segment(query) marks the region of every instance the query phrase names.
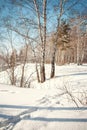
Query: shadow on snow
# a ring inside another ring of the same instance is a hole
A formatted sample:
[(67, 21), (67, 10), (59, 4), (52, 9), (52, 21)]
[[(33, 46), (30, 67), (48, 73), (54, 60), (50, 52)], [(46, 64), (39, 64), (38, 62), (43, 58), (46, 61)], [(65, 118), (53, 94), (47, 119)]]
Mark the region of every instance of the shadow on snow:
[(40, 110), (54, 110), (52, 111), (57, 110), (55, 111), (60, 110), (60, 111), (63, 110), (67, 110), (65, 111), (71, 110), (69, 111), (80, 110), (87, 110), (87, 107), (43, 107), (29, 106), (24, 106), (10, 105), (0, 105), (0, 108), (6, 108), (10, 109), (8, 108), (17, 109), (27, 109), (29, 110), (25, 111), (20, 114), (16, 116), (11, 116), (3, 114), (0, 114), (0, 117), (3, 118), (8, 119), (9, 121), (9, 119), (14, 122), (14, 118), (15, 120), (16, 118), (20, 120), (21, 120), (20, 117), (20, 115), (25, 115), (23, 118), (23, 120), (27, 120), (38, 121), (53, 122), (87, 122), (87, 118), (54, 118), (40, 117), (34, 117), (34, 118), (28, 115), (27, 117), (25, 114), (29, 114), (35, 111)]
[(6, 105), (2, 104), (1, 103), (0, 108), (6, 108), (19, 109), (35, 109), (33, 108), (40, 110), (67, 110), (71, 111), (76, 110), (87, 110), (87, 107), (46, 107), (32, 106), (23, 106), (19, 105), (21, 106), (17, 105)]

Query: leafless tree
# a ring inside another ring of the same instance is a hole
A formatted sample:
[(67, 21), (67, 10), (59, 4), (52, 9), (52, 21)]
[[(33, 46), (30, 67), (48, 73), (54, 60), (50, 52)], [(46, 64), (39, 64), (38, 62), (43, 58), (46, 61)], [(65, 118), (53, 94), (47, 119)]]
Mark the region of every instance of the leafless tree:
[(2, 58), (5, 64), (3, 67), (5, 71), (6, 70), (7, 71), (11, 84), (14, 85), (16, 84), (16, 77), (15, 72), (16, 60), (17, 56), (16, 58), (17, 55), (17, 52), (13, 45), (13, 36), (12, 31), (8, 31), (7, 29), (7, 35), (6, 33), (7, 37), (4, 37), (4, 41), (8, 43), (10, 47), (10, 50), (7, 45), (2, 45)]
[(84, 46), (82, 40), (81, 32), (80, 28), (81, 24), (85, 21), (80, 21), (78, 25), (77, 26), (77, 31), (78, 37), (77, 50), (77, 65), (82, 65), (83, 60), (84, 56)]
[(57, 46), (58, 42), (57, 44), (58, 39), (58, 35), (59, 29), (61, 18), (63, 11), (63, 0), (60, 0), (60, 4), (59, 7), (60, 9), (59, 10), (60, 12), (58, 17), (57, 24), (56, 37), (54, 42), (53, 51), (51, 63), (51, 73), (50, 77), (53, 78), (55, 75), (55, 62), (56, 52)]
[[(43, 7), (42, 5), (43, 9), (42, 8), (43, 12), (43, 15), (42, 13), (43, 17), (43, 24), (41, 27), (41, 18), (40, 13), (41, 13), (38, 7), (41, 5), (38, 5), (37, 0), (32, 0), (34, 1), (35, 9), (37, 14), (38, 22), (38, 26), (40, 39), (42, 48), (42, 56), (41, 60), (40, 73), (40, 77), (41, 79), (40, 80), (42, 84), (44, 82), (46, 77), (45, 76), (45, 53), (46, 39), (46, 16), (47, 18), (46, 14), (47, 2), (47, 0), (43, 0)], [(42, 28), (43, 25), (43, 30)]]

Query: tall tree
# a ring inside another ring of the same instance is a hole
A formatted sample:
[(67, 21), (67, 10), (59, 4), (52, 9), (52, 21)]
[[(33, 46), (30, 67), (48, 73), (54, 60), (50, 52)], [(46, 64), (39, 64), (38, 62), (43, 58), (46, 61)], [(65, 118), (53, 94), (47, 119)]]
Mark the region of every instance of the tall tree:
[(38, 26), (40, 39), (42, 48), (42, 56), (41, 60), (40, 73), (41, 83), (43, 83), (44, 82), (46, 77), (45, 76), (45, 53), (46, 39), (46, 19), (47, 15), (46, 17), (47, 4), (47, 0), (43, 0), (43, 5), (42, 6), (43, 10), (42, 8), (43, 12), (43, 24), (41, 21), (41, 14), (40, 16), (41, 13), (38, 7), (40, 6), (38, 2), (36, 1), (38, 0), (33, 0), (34, 2), (35, 7), (37, 15), (38, 21)]
[(61, 8), (59, 10), (60, 12), (58, 17), (57, 24), (56, 37), (54, 42), (53, 51), (51, 63), (51, 73), (50, 77), (53, 78), (55, 75), (55, 60), (56, 54), (57, 44), (59, 43), (57, 43), (59, 36), (58, 38), (59, 29), (61, 18), (63, 11), (63, 0), (60, 0), (60, 4), (59, 8)]

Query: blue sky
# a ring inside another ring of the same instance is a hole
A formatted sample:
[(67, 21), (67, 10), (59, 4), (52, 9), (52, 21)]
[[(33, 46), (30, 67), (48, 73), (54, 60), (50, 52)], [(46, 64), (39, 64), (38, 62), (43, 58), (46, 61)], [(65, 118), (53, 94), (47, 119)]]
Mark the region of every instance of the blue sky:
[[(15, 1), (19, 2), (17, 1), (20, 1), (20, 0), (0, 0), (0, 9), (2, 10), (1, 13), (2, 18), (8, 16), (8, 15), (12, 17), (14, 17), (14, 19), (19, 15), (18, 12), (17, 8), (19, 7), (14, 4), (15, 2)], [(70, 16), (70, 12), (72, 14), (72, 12), (74, 12), (73, 14), (77, 12), (81, 14), (83, 10), (85, 14), (87, 11), (87, 7), (86, 9), (87, 5), (87, 0), (79, 0), (80, 1), (69, 10), (70, 11), (65, 12), (64, 16), (63, 16), (64, 18), (71, 17), (73, 16), (71, 15)], [(54, 23), (56, 22), (56, 17), (53, 10), (54, 10), (53, 5), (54, 7), (58, 6), (59, 0), (47, 0), (48, 4), (47, 8), (48, 18), (50, 17), (52, 18), (50, 19), (54, 19), (50, 21)], [(24, 8), (22, 9), (24, 14), (25, 15), (29, 17), (34, 17), (34, 13), (33, 15), (32, 11), (29, 10), (29, 8), (22, 7)], [(79, 1), (77, 0), (67, 0), (70, 1), (65, 3), (67, 4), (63, 7), (67, 8), (71, 6), (71, 5), (77, 1)], [(23, 1), (23, 5), (25, 4), (24, 2), (28, 0), (22, 0), (21, 1)], [(27, 3), (25, 6), (28, 7)]]
[[(23, 7), (19, 6), (15, 4), (15, 1), (19, 2), (19, 0), (0, 0), (0, 8), (1, 12), (0, 10), (1, 16), (0, 14), (1, 19), (8, 17), (8, 18), (11, 17), (11, 24), (16, 25), (18, 21), (17, 20), (20, 16), (21, 15), (23, 15), (23, 17), (35, 20), (36, 22), (36, 18), (34, 13), (33, 10), (30, 10), (28, 4), (24, 4), (26, 3), (24, 2), (28, 0), (23, 0)], [(59, 3), (59, 0), (47, 0), (48, 3), (47, 8), (47, 28), (48, 32), (55, 31), (57, 23), (57, 18), (56, 14), (58, 13), (55, 13), (54, 8), (55, 7), (57, 7)], [(87, 0), (79, 0), (80, 1), (69, 10), (70, 11), (65, 12), (65, 14), (63, 16), (64, 19), (70, 18), (71, 16), (71, 18), (76, 16), (76, 13), (81, 14), (82, 14), (82, 12), (85, 14), (87, 14)], [(77, 0), (69, 0), (64, 7), (65, 8), (67, 9), (77, 1)], [(32, 36), (34, 36), (36, 31), (35, 29), (34, 31), (32, 26), (29, 27), (29, 28), (31, 32)], [(14, 45), (17, 45), (17, 39), (18, 39), (16, 36), (16, 44)], [(28, 3), (30, 3), (29, 0), (28, 1)], [(23, 31), (23, 27), (22, 30), (20, 31)], [(19, 24), (21, 22), (20, 20)], [(14, 33), (13, 33), (14, 35), (16, 34)], [(6, 20), (5, 22), (7, 22)], [(0, 23), (1, 25), (1, 21)], [(15, 20), (16, 19), (16, 22)]]
[[(6, 15), (5, 16), (9, 14), (7, 13), (12, 13), (13, 12), (13, 8), (15, 8), (15, 6), (17, 10), (17, 7), (14, 3), (15, 3), (15, 1), (19, 2), (17, 1), (23, 1), (23, 5), (24, 5), (24, 1), (25, 1), (27, 0), (0, 0), (0, 9), (2, 9), (2, 12), (0, 12), (4, 15), (2, 16)], [(82, 12), (83, 10), (87, 8), (87, 0), (80, 0), (79, 1), (77, 4), (72, 7), (73, 10), (77, 10), (78, 12)], [(47, 0), (48, 2), (48, 7), (47, 5), (49, 12), (50, 16), (51, 15), (53, 10), (53, 6), (57, 6), (59, 2), (59, 0)], [(79, 0), (69, 0), (68, 0), (69, 2), (68, 1), (65, 7), (67, 8), (71, 6), (71, 5), (77, 1)], [(27, 10), (28, 9), (29, 12), (29, 9), (27, 8), (25, 8), (24, 9), (26, 12)], [(8, 10), (8, 6), (9, 8), (11, 10)], [(28, 5), (25, 6), (28, 7)]]

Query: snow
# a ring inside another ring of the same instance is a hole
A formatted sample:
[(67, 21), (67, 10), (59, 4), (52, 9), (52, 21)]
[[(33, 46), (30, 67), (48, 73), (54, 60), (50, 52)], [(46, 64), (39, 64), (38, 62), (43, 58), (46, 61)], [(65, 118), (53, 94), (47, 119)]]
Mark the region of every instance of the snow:
[[(35, 72), (32, 78), (34, 79), (31, 83), (31, 88), (21, 88), (14, 86), (9, 85), (9, 80), (8, 76), (6, 72), (0, 72), (0, 130), (87, 130), (87, 65), (78, 66), (73, 64), (69, 65), (59, 66), (56, 66), (56, 74), (55, 78), (51, 79), (49, 78), (50, 72), (50, 65), (46, 65), (46, 72), (47, 78), (46, 82), (42, 84), (41, 83), (37, 84), (36, 77)], [(35, 68), (34, 64), (27, 64), (25, 69), (26, 73), (26, 77), (30, 74), (35, 71), (34, 66)], [(66, 92), (66, 88), (72, 95), (77, 103), (78, 103), (79, 107), (77, 107), (75, 103), (70, 96)], [(20, 70), (21, 66), (20, 66), (16, 68), (16, 72), (19, 77), (21, 69)], [(82, 104), (78, 101), (81, 100), (83, 104)]]

